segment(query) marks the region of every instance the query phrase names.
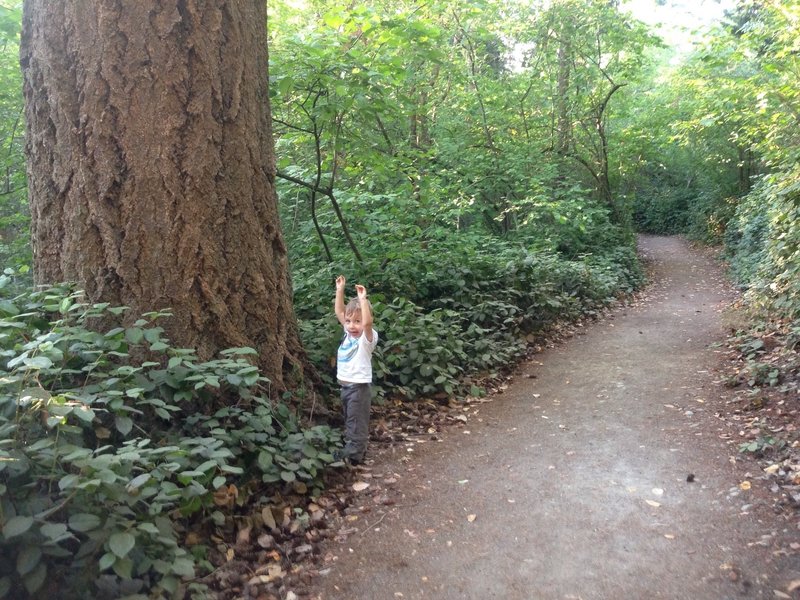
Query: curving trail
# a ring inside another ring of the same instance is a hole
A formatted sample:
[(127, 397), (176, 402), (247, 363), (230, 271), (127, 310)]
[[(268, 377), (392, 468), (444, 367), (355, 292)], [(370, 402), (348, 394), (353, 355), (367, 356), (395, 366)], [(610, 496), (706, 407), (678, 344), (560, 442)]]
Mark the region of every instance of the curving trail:
[(328, 548), (328, 561), (311, 597), (321, 600), (469, 599), (540, 600), (773, 598), (800, 574), (796, 558), (777, 557), (763, 537), (769, 516), (738, 487), (745, 477), (744, 467), (730, 459), (736, 450), (718, 438), (714, 414), (724, 392), (713, 371), (720, 358), (710, 344), (725, 338), (720, 313), (732, 297), (716, 262), (678, 238), (642, 237), (640, 247), (651, 263), (654, 279), (641, 301), (586, 327), (575, 337), (538, 355), (522, 367), (504, 393), (468, 408), (465, 426), (448, 430), (440, 443), (429, 442), (378, 457), (371, 471), (373, 484), (393, 488), (396, 505), (379, 505), (364, 491), (364, 507), (348, 537)]

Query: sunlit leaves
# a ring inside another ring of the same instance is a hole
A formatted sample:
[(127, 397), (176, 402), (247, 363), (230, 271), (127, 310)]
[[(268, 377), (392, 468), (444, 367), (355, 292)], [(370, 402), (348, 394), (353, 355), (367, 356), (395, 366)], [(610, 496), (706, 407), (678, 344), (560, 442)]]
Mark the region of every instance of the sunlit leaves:
[(0, 256), (5, 264), (21, 264), (29, 260), (28, 237), (26, 233), (29, 221), (26, 193), (26, 180), (23, 150), (24, 138), (22, 80), (19, 64), (19, 38), (21, 18), (21, 6), (10, 8), (2, 4), (0, 8), (0, 146), (3, 150), (0, 154), (0, 228), (7, 232), (0, 244)]

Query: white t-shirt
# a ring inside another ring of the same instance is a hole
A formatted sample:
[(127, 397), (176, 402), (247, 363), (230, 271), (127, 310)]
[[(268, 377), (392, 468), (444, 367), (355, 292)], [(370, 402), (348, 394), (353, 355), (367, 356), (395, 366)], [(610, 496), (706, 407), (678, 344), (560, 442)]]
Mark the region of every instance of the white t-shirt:
[(371, 357), (378, 341), (378, 332), (373, 328), (371, 343), (366, 337), (363, 332), (359, 338), (351, 337), (345, 329), (345, 336), (339, 347), (337, 355), (337, 379), (349, 383), (372, 383), (372, 372)]

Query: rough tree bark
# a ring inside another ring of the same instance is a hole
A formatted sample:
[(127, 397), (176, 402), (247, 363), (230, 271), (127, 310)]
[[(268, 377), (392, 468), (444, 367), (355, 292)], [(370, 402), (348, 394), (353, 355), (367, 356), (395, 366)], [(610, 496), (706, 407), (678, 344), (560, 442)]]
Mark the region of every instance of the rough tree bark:
[(260, 365), (276, 390), (287, 389), (306, 369), (293, 312), (286, 250), (280, 229), (274, 185), (275, 167), (268, 97), (266, 9), (264, 0), (25, 0), (21, 50), (27, 123), (27, 150), (35, 277), (37, 282), (77, 281), (92, 300), (130, 306), (131, 314), (171, 307), (175, 316), (165, 328), (175, 345), (196, 348), (203, 359), (231, 346), (252, 346), (259, 351)]

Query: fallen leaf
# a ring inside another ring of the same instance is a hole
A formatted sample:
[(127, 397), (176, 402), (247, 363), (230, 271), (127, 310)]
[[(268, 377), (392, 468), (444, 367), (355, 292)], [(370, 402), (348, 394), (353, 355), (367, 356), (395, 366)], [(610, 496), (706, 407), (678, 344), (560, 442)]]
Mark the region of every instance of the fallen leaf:
[(363, 491), (363, 490), (367, 489), (370, 485), (369, 483), (360, 481), (356, 482), (352, 485), (352, 489), (357, 492)]
[(274, 539), (271, 535), (265, 533), (260, 535), (257, 540), (258, 544), (261, 548), (267, 549), (273, 547), (275, 542)]
[(233, 508), (235, 501), (238, 496), (238, 489), (233, 485), (226, 486), (221, 487), (213, 493), (213, 500), (215, 504), (220, 507), (224, 507)]
[(800, 588), (800, 580), (793, 580), (789, 585), (787, 588), (787, 592), (791, 593)]
[(477, 516), (478, 515), (472, 514), (471, 514), (467, 516), (468, 523), (469, 522), (473, 522), (476, 520)]
[(272, 564), (268, 566), (268, 580), (273, 581), (277, 579), (282, 579), (286, 574), (281, 568), (280, 564)]
[(324, 511), (320, 510), (318, 510), (311, 513), (311, 518), (313, 522), (318, 523), (324, 520), (325, 516), (325, 515)]
[(271, 529), (276, 529), (277, 525), (273, 514), (270, 506), (266, 506), (261, 510), (262, 519), (265, 525), (266, 526)]
[(742, 481), (739, 486), (742, 490), (746, 491), (751, 489), (751, 483), (748, 481)]
[(238, 531), (237, 536), (236, 545), (245, 545), (249, 543), (252, 530), (252, 528), (249, 524)]

